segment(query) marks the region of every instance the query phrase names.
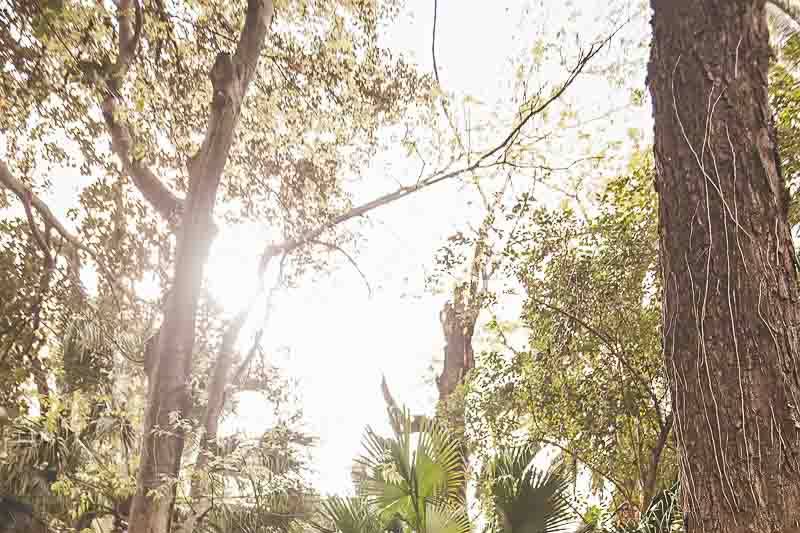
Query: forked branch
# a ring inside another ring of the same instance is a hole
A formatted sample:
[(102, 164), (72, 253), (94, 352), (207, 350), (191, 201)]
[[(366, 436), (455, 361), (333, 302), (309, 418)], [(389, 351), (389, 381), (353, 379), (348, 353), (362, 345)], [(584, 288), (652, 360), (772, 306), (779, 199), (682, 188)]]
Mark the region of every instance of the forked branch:
[[(40, 215), (47, 225), (55, 229), (57, 233), (76, 249), (88, 251), (81, 241), (75, 235), (68, 231), (52, 212), (48, 206), (26, 186), (21, 181), (14, 177), (5, 162), (0, 160), (0, 183), (5, 188), (11, 191), (24, 205), (32, 207)], [(44, 242), (38, 242), (39, 246), (45, 246)], [(32, 231), (39, 231), (32, 228)]]

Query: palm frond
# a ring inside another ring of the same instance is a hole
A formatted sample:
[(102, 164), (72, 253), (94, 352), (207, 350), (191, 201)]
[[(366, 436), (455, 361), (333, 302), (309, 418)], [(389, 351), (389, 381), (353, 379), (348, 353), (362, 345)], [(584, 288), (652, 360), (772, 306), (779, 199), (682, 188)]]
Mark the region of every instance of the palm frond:
[(678, 496), (679, 486), (677, 483), (668, 489), (662, 491), (656, 496), (640, 519), (640, 531), (647, 533), (670, 533), (674, 528), (682, 523), (682, 513), (680, 509)]
[(454, 505), (437, 505), (429, 503), (425, 515), (425, 533), (469, 533), (471, 530), (471, 525), (468, 517), (463, 507)]
[(364, 439), (365, 453), (357, 461), (366, 467), (367, 473), (358, 488), (385, 523), (397, 516), (402, 517), (414, 531), (424, 532), (428, 520), (426, 515), (430, 509), (443, 505), (457, 504), (459, 491), (464, 479), (463, 461), (458, 443), (431, 420), (415, 421), (406, 409), (393, 413), (392, 425), (395, 434), (390, 438), (382, 437), (368, 427)]
[(675, 531), (683, 531), (683, 518), (679, 503), (679, 484), (675, 482), (673, 486), (658, 493), (648, 507), (642, 514), (637, 522), (622, 525), (608, 526), (596, 530), (604, 533), (671, 533)]
[(332, 523), (337, 532), (344, 533), (383, 533), (384, 529), (383, 523), (370, 507), (367, 501), (362, 498), (347, 498), (333, 497), (321, 502), (322, 513), (325, 518)]
[(491, 493), (500, 523), (505, 533), (554, 533), (563, 530), (574, 521), (575, 517), (567, 495), (571, 485), (569, 476), (560, 468), (553, 468), (545, 471), (537, 469), (533, 466), (533, 461), (539, 450), (539, 446), (527, 445), (501, 450), (491, 464)]
[(767, 7), (767, 20), (770, 31), (770, 40), (774, 46), (780, 48), (786, 42), (800, 31), (800, 3), (795, 0), (772, 0)]

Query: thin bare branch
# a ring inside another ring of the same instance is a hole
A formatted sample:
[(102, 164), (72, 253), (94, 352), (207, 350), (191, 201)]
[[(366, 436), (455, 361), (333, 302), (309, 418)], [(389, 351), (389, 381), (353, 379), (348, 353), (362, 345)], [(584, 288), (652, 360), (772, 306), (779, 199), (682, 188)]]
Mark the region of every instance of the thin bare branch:
[(345, 250), (341, 246), (327, 242), (318, 240), (314, 240), (310, 243), (320, 245), (334, 251), (338, 251), (340, 253), (346, 258), (361, 277), (367, 289), (369, 297), (371, 297), (373, 293), (371, 286), (367, 277), (358, 265), (354, 258)]
[[(436, 37), (438, 14), (438, 0), (434, 0), (433, 26), (432, 33), (431, 53), (432, 57), (434, 74), (439, 89), (442, 90), (442, 86), (439, 75), (436, 53)], [(465, 148), (458, 130), (456, 127), (446, 99), (442, 91), (440, 98), (441, 107), (460, 149), (464, 152), (468, 152)]]
[(590, 462), (583, 458), (581, 454), (570, 448), (555, 441), (544, 438), (536, 438), (535, 441), (542, 444), (551, 446), (558, 449), (564, 453), (571, 456), (576, 460), (585, 465), (591, 470), (595, 472), (611, 483), (627, 500), (632, 501), (631, 493), (624, 485), (621, 481), (608, 471), (597, 467)]
[(581, 55), (567, 77), (547, 99), (529, 111), (511, 131), (495, 146), (484, 153), (475, 161), (454, 170), (435, 172), (411, 185), (400, 188), (354, 208), (309, 231), (298, 237), (276, 244), (270, 244), (262, 255), (262, 262), (267, 262), (278, 253), (291, 251), (314, 240), (331, 228), (354, 218), (360, 217), (377, 208), (403, 198), (421, 190), (479, 169), (505, 164), (501, 161), (485, 164), (489, 158), (508, 147), (516, 138), (521, 130), (563, 94), (577, 78), (584, 68), (605, 46), (614, 36), (616, 32), (605, 39), (591, 46), (588, 52)]
[(274, 284), (267, 295), (265, 316), (260, 328), (256, 335), (253, 343), (245, 359), (240, 365), (233, 375), (231, 382), (236, 383), (240, 382), (244, 373), (249, 367), (257, 351), (271, 315), (272, 303), (275, 294), (281, 286), (283, 282), (285, 262), (288, 256), (283, 254), (280, 262), (277, 276)]

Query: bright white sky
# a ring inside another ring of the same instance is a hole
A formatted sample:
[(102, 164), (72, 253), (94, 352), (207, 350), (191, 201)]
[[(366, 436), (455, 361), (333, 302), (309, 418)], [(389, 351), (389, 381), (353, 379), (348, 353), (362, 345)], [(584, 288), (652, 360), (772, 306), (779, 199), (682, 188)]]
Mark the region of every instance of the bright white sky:
[[(440, 356), (443, 344), (438, 315), (446, 297), (425, 293), (423, 285), (435, 252), (454, 231), (466, 229), (465, 223), (476, 215), (465, 205), (473, 193), (451, 184), (438, 187), (379, 210), (371, 216), (357, 260), (375, 290), (371, 299), (359, 274), (343, 260), (330, 276), (322, 277), (276, 297), (264, 346), (277, 356), (279, 346), (291, 347), (290, 358), (281, 363), (299, 382), (299, 391), (311, 432), (321, 440), (314, 454), (315, 482), (321, 493), (345, 492), (351, 490), (350, 471), (353, 459), (360, 451), (360, 440), (365, 424), (389, 430), (379, 385), (382, 372), (388, 377), (394, 396), (417, 412), (431, 412), (437, 398), (431, 368), (434, 357)], [(512, 57), (531, 48), (542, 26), (552, 33), (569, 21), (571, 31), (579, 27), (584, 41), (598, 35), (611, 8), (602, 0), (579, 0), (582, 18), (568, 19), (576, 5), (568, 2), (532, 1), (489, 2), (474, 0), (440, 0), (437, 30), (437, 59), (445, 91), (470, 95), (494, 106), (510, 100), (514, 75)], [(251, 230), (220, 237), (212, 256), (209, 275), (217, 293), (233, 307), (244, 298), (250, 288), (239, 281), (253, 270), (257, 245), (249, 245), (253, 240)], [(429, 0), (410, 0), (403, 19), (389, 29), (387, 44), (413, 58), (424, 70), (433, 70), (430, 56), (433, 3)], [(628, 102), (628, 92), (612, 90), (595, 76), (578, 85), (572, 95), (584, 116), (598, 116)], [(417, 163), (391, 153), (370, 178), (368, 195), (360, 184), (359, 196), (365, 199), (396, 188), (395, 180), (416, 179)], [(265, 408), (252, 397), (241, 404), (240, 417), (227, 426), (256, 431), (266, 427)], [(633, 123), (628, 118), (607, 133), (624, 141), (629, 125), (649, 130), (649, 109), (638, 110)], [(637, 71), (627, 86), (644, 88), (644, 70)], [(641, 35), (644, 17), (630, 33)], [(566, 154), (554, 153), (549, 155), (556, 160)], [(563, 38), (576, 40), (571, 32)]]

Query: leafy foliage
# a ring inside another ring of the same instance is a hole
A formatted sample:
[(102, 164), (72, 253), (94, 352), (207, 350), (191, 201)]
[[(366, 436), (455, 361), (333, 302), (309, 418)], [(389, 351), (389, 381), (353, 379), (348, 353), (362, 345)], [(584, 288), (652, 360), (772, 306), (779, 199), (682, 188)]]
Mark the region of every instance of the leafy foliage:
[[(528, 349), (507, 355), (497, 352), (482, 353), (469, 397), (477, 417), (472, 433), (487, 431), (499, 443), (521, 428), (533, 438), (557, 447), (568, 464), (585, 465), (593, 474), (595, 490), (603, 490), (610, 483), (617, 498), (639, 507), (647, 504), (648, 472), (653, 450), (661, 448), (656, 479), (670, 478), (675, 469), (674, 455), (667, 437), (670, 425), (668, 388), (662, 370), (659, 330), (660, 312), (654, 196), (651, 191), (652, 164), (647, 156), (633, 163), (630, 173), (609, 181), (595, 214), (585, 219), (568, 206), (558, 209), (536, 208), (525, 214), (513, 242), (504, 251), (507, 272), (518, 280), (525, 301), (519, 321), (528, 333)], [(487, 327), (499, 338), (504, 338), (503, 325), (492, 320)]]

